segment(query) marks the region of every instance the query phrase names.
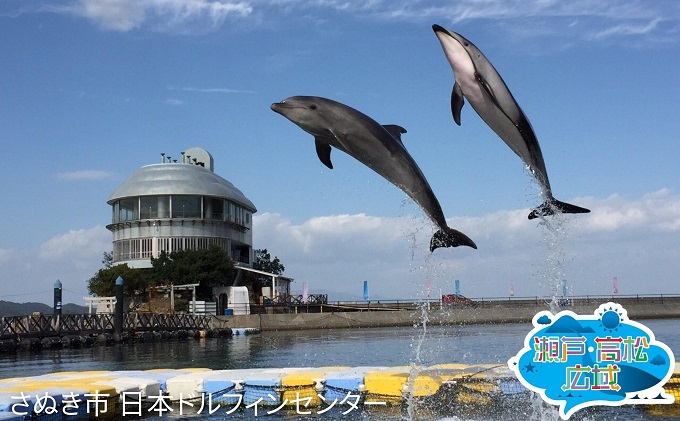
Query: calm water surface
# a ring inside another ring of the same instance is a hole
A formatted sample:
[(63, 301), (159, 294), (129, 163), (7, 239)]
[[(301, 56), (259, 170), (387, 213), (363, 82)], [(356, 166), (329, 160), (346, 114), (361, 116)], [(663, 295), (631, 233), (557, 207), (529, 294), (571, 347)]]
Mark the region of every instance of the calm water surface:
[[(397, 366), (415, 363), (426, 365), (445, 363), (495, 363), (504, 364), (522, 348), (524, 338), (531, 329), (531, 324), (498, 324), (494, 325), (449, 326), (428, 326), (425, 335), (422, 327), (265, 332), (255, 335), (180, 342), (146, 343), (106, 346), (78, 349), (48, 350), (34, 353), (24, 352), (0, 355), (0, 378), (37, 375), (59, 371), (110, 370), (142, 370), (156, 368), (179, 368), (202, 367), (216, 369), (264, 368), (271, 367), (368, 366)], [(634, 408), (606, 408), (588, 413), (580, 410), (573, 419), (668, 420), (677, 418), (665, 416), (654, 416)], [(640, 321), (655, 333), (657, 339), (668, 345), (677, 357), (680, 353), (680, 319)], [(404, 414), (362, 412), (345, 415), (337, 414), (311, 415), (277, 414), (267, 419), (362, 419), (369, 420), (402, 419)], [(500, 419), (558, 420), (557, 412), (550, 408), (543, 408), (539, 399), (533, 409), (519, 408), (516, 414), (506, 414)], [(234, 415), (226, 416), (216, 413), (209, 419), (234, 419)], [(238, 419), (250, 419), (247, 414), (239, 414)], [(497, 419), (480, 417), (475, 419)]]
[[(24, 352), (0, 355), (0, 378), (15, 376), (19, 366), (23, 375), (37, 375), (58, 371), (107, 370), (204, 367), (214, 369), (284, 367), (406, 365), (416, 362), (419, 356), (421, 364), (428, 365), (442, 363), (504, 363), (521, 348), (523, 339), (531, 328), (531, 324), (506, 324), (454, 327), (429, 327), (421, 344), (423, 328), (378, 328), (269, 332), (254, 335), (158, 343), (140, 343), (76, 349), (46, 350), (35, 353)], [(420, 344), (420, 354), (416, 353)]]

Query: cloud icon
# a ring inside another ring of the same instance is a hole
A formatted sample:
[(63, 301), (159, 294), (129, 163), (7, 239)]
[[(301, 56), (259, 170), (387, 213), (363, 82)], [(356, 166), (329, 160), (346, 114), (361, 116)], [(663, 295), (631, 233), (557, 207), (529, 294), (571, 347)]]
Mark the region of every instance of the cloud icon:
[(666, 364), (666, 359), (659, 354), (657, 354), (653, 359), (649, 361), (651, 365), (652, 364), (658, 366)]
[(590, 327), (582, 325), (577, 319), (567, 314), (560, 317), (554, 322), (552, 326), (548, 327), (546, 330), (547, 333), (594, 333), (594, 330)]
[(538, 317), (537, 323), (538, 323), (542, 325), (548, 325), (551, 323), (551, 319), (546, 315), (544, 315), (539, 318)]

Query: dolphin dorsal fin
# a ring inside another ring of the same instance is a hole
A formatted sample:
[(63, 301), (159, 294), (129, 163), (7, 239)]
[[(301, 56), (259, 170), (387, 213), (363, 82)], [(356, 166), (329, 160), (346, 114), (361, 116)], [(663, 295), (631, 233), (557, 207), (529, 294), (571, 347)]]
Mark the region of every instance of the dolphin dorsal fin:
[(322, 163), (330, 169), (334, 169), (330, 158), (331, 150), (331, 146), (326, 142), (318, 138), (315, 138), (316, 151), (319, 158)]
[(383, 128), (389, 132), (396, 140), (402, 141), (401, 136), (401, 134), (408, 132), (402, 127), (401, 126), (388, 124), (389, 125), (383, 125)]
[(464, 98), (462, 89), (458, 83), (459, 82), (455, 82), (453, 88), (451, 96), (451, 109), (454, 120), (457, 125), (461, 126), (461, 111), (464, 105)]

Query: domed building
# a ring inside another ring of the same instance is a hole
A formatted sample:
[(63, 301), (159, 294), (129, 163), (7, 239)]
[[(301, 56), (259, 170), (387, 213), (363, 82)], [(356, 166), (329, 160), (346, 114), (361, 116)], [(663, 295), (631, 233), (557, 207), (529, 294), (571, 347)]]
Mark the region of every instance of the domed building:
[(125, 263), (134, 268), (151, 268), (151, 257), (157, 258), (163, 250), (167, 253), (188, 249), (206, 249), (213, 245), (217, 245), (226, 250), (239, 266), (252, 267), (253, 258), (252, 237), (252, 214), (257, 211), (255, 205), (234, 185), (214, 172), (214, 161), (210, 153), (200, 148), (189, 148), (177, 159), (162, 154), (161, 163), (144, 166), (131, 175), (120, 187), (111, 194), (107, 202), (112, 208), (112, 223), (106, 226), (113, 234), (113, 264)]

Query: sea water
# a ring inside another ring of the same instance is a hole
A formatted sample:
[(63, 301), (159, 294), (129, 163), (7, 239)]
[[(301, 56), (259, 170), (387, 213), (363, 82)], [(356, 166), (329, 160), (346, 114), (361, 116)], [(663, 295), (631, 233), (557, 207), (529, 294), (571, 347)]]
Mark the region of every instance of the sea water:
[[(143, 370), (155, 368), (195, 368), (228, 369), (286, 367), (355, 366), (401, 366), (458, 363), (468, 364), (487, 363), (503, 365), (522, 348), (525, 337), (532, 327), (529, 323), (452, 326), (427, 325), (426, 332), (421, 324), (414, 327), (264, 332), (254, 335), (171, 342), (120, 344), (77, 349), (45, 350), (38, 352), (19, 352), (0, 355), (0, 378), (37, 375), (60, 371), (113, 370)], [(316, 415), (299, 415), (290, 411), (282, 411), (266, 418), (274, 420), (284, 419), (365, 420), (440, 419), (424, 417), (406, 409), (363, 411), (343, 415), (339, 412)], [(648, 420), (661, 421), (679, 418), (653, 416), (638, 408), (626, 407), (578, 411), (571, 419), (578, 420)], [(556, 409), (536, 397), (528, 406), (524, 405), (503, 415), (500, 419), (546, 421), (559, 420)], [(675, 355), (680, 355), (680, 319), (664, 320), (639, 320), (654, 332), (657, 339), (668, 345)], [(252, 413), (243, 412), (226, 416), (221, 410), (211, 415), (200, 415), (195, 419), (253, 419)], [(161, 417), (151, 416), (144, 417), (150, 419), (181, 418), (176, 413)], [(477, 417), (463, 417), (459, 420), (492, 420), (481, 415)]]

